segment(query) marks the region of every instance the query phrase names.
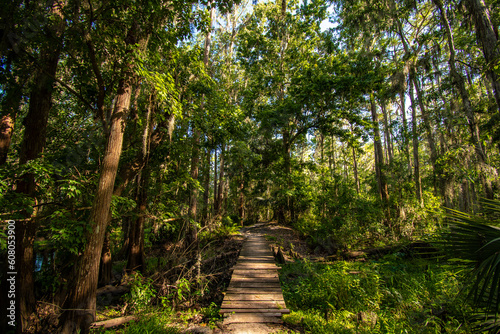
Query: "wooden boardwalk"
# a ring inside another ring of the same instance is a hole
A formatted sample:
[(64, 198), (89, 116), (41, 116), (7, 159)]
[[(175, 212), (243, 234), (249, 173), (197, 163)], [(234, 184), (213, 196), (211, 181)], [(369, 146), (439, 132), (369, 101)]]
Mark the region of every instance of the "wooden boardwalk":
[(274, 257), (268, 243), (262, 236), (254, 235), (250, 235), (245, 242), (240, 253), (237, 263), (233, 268), (233, 272), (232, 277), (221, 307), (220, 313), (224, 315), (224, 324), (241, 323), (282, 323), (281, 315), (285, 313), (289, 313), (284, 301), (278, 275), (278, 268), (275, 263)]

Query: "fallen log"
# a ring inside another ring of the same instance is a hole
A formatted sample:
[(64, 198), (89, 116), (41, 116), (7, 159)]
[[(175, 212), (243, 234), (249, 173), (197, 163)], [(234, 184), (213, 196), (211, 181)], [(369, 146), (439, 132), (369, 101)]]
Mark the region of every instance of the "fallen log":
[(90, 327), (94, 329), (97, 328), (110, 328), (122, 325), (131, 321), (133, 321), (139, 319), (135, 316), (123, 316), (125, 317), (121, 317), (102, 321), (92, 323)]

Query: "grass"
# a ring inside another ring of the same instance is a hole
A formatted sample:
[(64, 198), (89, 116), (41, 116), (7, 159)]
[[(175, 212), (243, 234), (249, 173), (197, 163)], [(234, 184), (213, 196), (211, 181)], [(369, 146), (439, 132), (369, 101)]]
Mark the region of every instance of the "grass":
[(309, 333), (440, 333), (469, 333), (470, 329), (466, 319), (471, 309), (459, 293), (462, 286), (463, 278), (461, 272), (453, 266), (431, 260), (406, 260), (399, 254), (391, 254), (378, 261), (359, 263), (340, 262), (330, 265), (305, 262), (297, 262), (285, 265), (280, 274), (284, 295), (287, 305), (292, 311), (290, 315), (283, 316), (286, 323), (296, 326), (301, 326)]

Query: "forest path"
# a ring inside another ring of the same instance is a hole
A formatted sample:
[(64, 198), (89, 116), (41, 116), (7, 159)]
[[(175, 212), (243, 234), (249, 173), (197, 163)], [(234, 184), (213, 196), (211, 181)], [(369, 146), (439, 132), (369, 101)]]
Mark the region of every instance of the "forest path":
[[(264, 324), (281, 323), (281, 315), (289, 312), (285, 305), (279, 280), (278, 270), (269, 244), (262, 234), (249, 230), (243, 233), (246, 237), (236, 265), (233, 268), (233, 274), (219, 313), (225, 315), (224, 324), (234, 328), (232, 332), (243, 333), (266, 333)], [(244, 329), (239, 324), (244, 325)]]

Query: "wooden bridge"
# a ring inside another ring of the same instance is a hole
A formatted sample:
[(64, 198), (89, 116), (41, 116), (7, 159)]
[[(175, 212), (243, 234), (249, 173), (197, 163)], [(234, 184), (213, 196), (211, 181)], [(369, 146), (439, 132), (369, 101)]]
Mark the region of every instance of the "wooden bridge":
[(247, 323), (282, 323), (281, 318), (282, 314), (289, 313), (284, 301), (278, 275), (278, 268), (275, 263), (274, 257), (269, 245), (263, 236), (255, 235), (249, 235), (244, 243), (237, 262), (233, 269), (232, 277), (221, 307), (220, 313), (224, 315), (224, 324)]

